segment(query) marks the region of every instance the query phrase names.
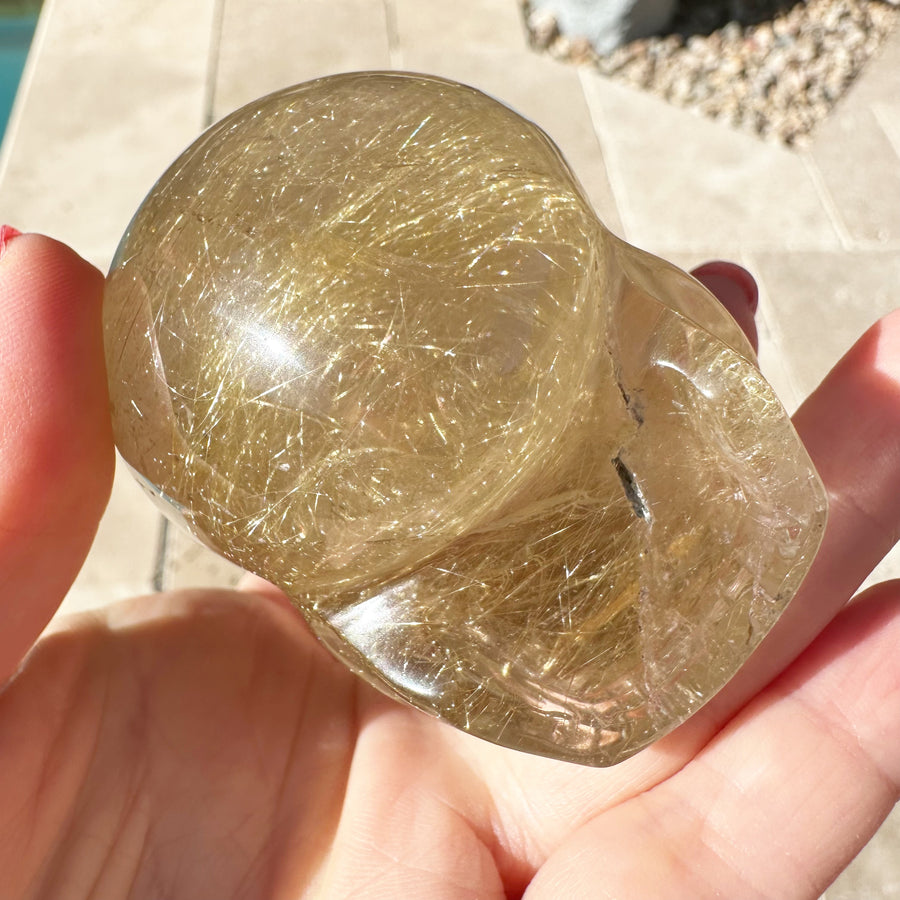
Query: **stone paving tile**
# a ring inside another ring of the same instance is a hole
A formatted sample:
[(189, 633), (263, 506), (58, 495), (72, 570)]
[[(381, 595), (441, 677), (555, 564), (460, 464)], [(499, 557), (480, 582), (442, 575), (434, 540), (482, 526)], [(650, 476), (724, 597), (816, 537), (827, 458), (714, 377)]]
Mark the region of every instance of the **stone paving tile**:
[(812, 165), (817, 169), (851, 245), (886, 244), (900, 250), (900, 112), (900, 30), (895, 30), (887, 39), (879, 55), (871, 61), (832, 115), (819, 128), (809, 154)]
[(391, 67), (387, 16), (384, 4), (370, 0), (310, 0), (288, 6), (278, 0), (228, 0), (224, 7), (212, 110), (213, 120), (258, 97), (277, 89), (328, 74), (365, 69), (386, 69)]
[(815, 183), (800, 158), (790, 150), (764, 142), (673, 106), (658, 98), (615, 83), (585, 68), (581, 76), (610, 174), (613, 190), (624, 222), (626, 239), (660, 256), (709, 246), (711, 241), (730, 255), (747, 250), (770, 248), (840, 248), (839, 238), (822, 204)]
[(849, 105), (839, 110), (819, 128), (816, 140), (809, 152), (809, 157), (818, 172), (853, 246), (865, 246), (882, 244), (900, 247), (900, 158), (872, 107)]
[(453, 50), (464, 54), (476, 48), (489, 48), (527, 53), (526, 30), (517, 0), (455, 0), (449, 3), (438, 0), (387, 0), (394, 15), (399, 54), (395, 67), (434, 73), (431, 66), (418, 67), (407, 54), (414, 49), (425, 52), (436, 49)]
[[(873, 103), (872, 110), (876, 119), (888, 138), (896, 154), (900, 159), (900, 102), (892, 104), (884, 103)], [(900, 87), (897, 94), (900, 95)]]
[(878, 319), (900, 305), (900, 253), (872, 252), (758, 253), (754, 255), (757, 276), (772, 301), (771, 306), (790, 354), (799, 387), (804, 395), (810, 392), (863, 332)]
[(21, 229), (46, 231), (72, 244), (91, 261), (106, 268), (119, 237), (144, 194), (177, 153), (197, 134), (202, 118), (213, 0), (184, 3), (180, 0), (158, 0), (150, 4), (124, 3), (113, 0), (80, 0), (76, 3), (50, 2), (41, 20), (38, 41), (39, 64), (31, 68), (8, 140), (0, 190), (0, 205), (5, 219)]
[(460, 49), (449, 46), (424, 48), (401, 43), (404, 66), (470, 84), (497, 98), (537, 124), (557, 143), (602, 221), (615, 232), (621, 233), (622, 225), (609, 182), (602, 152), (593, 128), (576, 69), (542, 56), (531, 55), (523, 58), (526, 50), (515, 52), (466, 46)]

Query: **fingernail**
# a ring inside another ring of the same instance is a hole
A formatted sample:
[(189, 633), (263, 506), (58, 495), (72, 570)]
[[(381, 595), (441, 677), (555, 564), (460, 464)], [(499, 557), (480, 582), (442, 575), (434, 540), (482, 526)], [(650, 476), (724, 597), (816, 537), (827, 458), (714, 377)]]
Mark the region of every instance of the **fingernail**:
[(745, 296), (751, 312), (756, 313), (758, 306), (759, 297), (757, 284), (753, 276), (744, 268), (734, 263), (723, 261), (713, 261), (703, 265), (694, 271), (695, 276), (699, 273), (715, 275), (726, 278), (739, 287)]
[(4, 255), (11, 241), (15, 238), (21, 235), (20, 231), (13, 227), (8, 225), (2, 225), (0, 228), (0, 259)]

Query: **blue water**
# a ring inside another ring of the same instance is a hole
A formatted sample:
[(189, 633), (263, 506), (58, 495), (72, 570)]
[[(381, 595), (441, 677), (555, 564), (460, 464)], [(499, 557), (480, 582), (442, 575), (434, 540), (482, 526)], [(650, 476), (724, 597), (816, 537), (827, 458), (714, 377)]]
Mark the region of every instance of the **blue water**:
[(0, 18), (0, 137), (4, 133), (25, 63), (37, 21), (37, 14), (11, 18)]

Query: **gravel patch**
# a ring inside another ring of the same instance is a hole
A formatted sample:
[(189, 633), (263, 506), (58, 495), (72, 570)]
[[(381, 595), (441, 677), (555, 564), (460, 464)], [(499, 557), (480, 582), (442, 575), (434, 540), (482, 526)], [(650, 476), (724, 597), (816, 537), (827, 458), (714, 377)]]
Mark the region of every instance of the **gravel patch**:
[(610, 77), (658, 95), (679, 106), (688, 107), (730, 125), (788, 145), (804, 145), (895, 26), (900, 28), (900, 0), (809, 0), (797, 4), (771, 0), (682, 0), (669, 34), (633, 41), (605, 55), (598, 55), (585, 40), (560, 34), (551, 14), (530, 10), (526, 1), (523, 8), (533, 47), (574, 63), (592, 65)]

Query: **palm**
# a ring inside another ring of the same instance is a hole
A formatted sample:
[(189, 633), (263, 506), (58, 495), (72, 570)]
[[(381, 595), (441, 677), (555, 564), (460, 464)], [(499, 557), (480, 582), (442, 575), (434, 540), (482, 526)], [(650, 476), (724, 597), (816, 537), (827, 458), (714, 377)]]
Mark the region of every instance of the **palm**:
[[(847, 611), (777, 681), (771, 681), (829, 621), (891, 540), (897, 526), (898, 441), (890, 435), (900, 417), (896, 388), (878, 390), (860, 354), (800, 412), (798, 423), (835, 496), (826, 545), (813, 576), (762, 654), (706, 711), (654, 748), (611, 770), (591, 770), (501, 750), (393, 703), (351, 676), (312, 639), (297, 616), (270, 598), (246, 592), (196, 592), (147, 598), (72, 620), (41, 641), (0, 696), (0, 871), (10, 897), (301, 897), (384, 897), (597, 897), (814, 896), (849, 858), (891, 806), (899, 773), (889, 743), (900, 737), (900, 722), (883, 700), (900, 682), (892, 647), (899, 628), (891, 585)], [(81, 520), (49, 515), (35, 473), (6, 465), (6, 480), (18, 488), (0, 494), (0, 522), (10, 497), (29, 491), (34, 521), (21, 523), (21, 535), (0, 541), (0, 572), (11, 572), (3, 609), (28, 601), (0, 641), (0, 661), (11, 671), (85, 549), (75, 524), (90, 525), (108, 477), (108, 435), (101, 406), (75, 423), (48, 417), (41, 429), (76, 428), (99, 433), (57, 474), (58, 486), (82, 476), (71, 503)], [(889, 444), (864, 481), (846, 464), (879, 430)], [(74, 267), (55, 247), (40, 247), (45, 266)], [(96, 349), (95, 323), (83, 311), (85, 343), (77, 352)], [(855, 438), (838, 441), (841, 410), (856, 423)], [(84, 375), (96, 393), (103, 372)], [(85, 384), (71, 388), (84, 405)], [(865, 394), (868, 412), (852, 407)], [(93, 277), (73, 268), (72, 281)]]

